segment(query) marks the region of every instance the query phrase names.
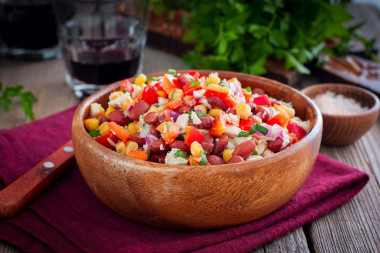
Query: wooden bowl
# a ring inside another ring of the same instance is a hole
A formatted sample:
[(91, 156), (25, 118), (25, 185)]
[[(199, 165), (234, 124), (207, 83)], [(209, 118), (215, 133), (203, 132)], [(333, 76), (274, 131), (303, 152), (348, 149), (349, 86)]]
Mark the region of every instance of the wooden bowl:
[(351, 98), (359, 102), (362, 107), (368, 107), (369, 109), (362, 113), (349, 115), (335, 115), (322, 113), (323, 121), (323, 128), (322, 143), (327, 145), (336, 146), (341, 146), (350, 144), (356, 141), (372, 127), (378, 117), (379, 111), (379, 100), (377, 96), (368, 90), (350, 85), (329, 83), (325, 84), (313, 85), (302, 90), (303, 93), (312, 98), (319, 94), (322, 94), (328, 91), (343, 95), (344, 97)]
[[(219, 75), (222, 79), (236, 77), (240, 80), (243, 86), (259, 87), (264, 89), (270, 96), (292, 102), (298, 116), (311, 121), (312, 129), (308, 135), (293, 146), (272, 156), (258, 160), (233, 164), (206, 166), (184, 166), (168, 165), (133, 159), (117, 153), (102, 146), (92, 139), (84, 128), (83, 121), (88, 115), (91, 103), (96, 102), (106, 106), (108, 99), (108, 95), (113, 91), (119, 89), (120, 82), (114, 83), (104, 88), (83, 101), (76, 111), (73, 120), (72, 133), (76, 159), (81, 172), (88, 185), (98, 198), (117, 213), (134, 221), (162, 228), (181, 229), (213, 229), (242, 224), (262, 217), (269, 214), (285, 204), (302, 186), (309, 174), (315, 162), (319, 150), (322, 131), (322, 116), (313, 102), (299, 91), (275, 81), (255, 76), (231, 72), (219, 71)], [(200, 74), (207, 75), (213, 71), (205, 71), (199, 70)], [(159, 72), (147, 76), (160, 76), (166, 72)], [(180, 72), (189, 72), (185, 70)]]

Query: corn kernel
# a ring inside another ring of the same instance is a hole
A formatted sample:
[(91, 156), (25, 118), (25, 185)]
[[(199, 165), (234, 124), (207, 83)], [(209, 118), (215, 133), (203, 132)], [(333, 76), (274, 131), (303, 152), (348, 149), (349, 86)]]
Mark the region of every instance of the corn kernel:
[(210, 73), (209, 78), (210, 84), (219, 84), (221, 80), (217, 75), (212, 74), (212, 76)]
[(110, 133), (110, 129), (108, 125), (108, 122), (103, 122), (99, 127), (100, 133), (102, 136), (106, 135)]
[(128, 123), (127, 130), (131, 136), (132, 135), (135, 134), (138, 130), (135, 122), (133, 122), (129, 124)]
[(102, 106), (99, 110), (99, 113), (95, 116), (98, 118), (102, 117), (104, 115), (105, 111), (103, 107)]
[(216, 117), (222, 112), (224, 112), (220, 109), (211, 109), (208, 114), (211, 116)]
[(191, 152), (194, 157), (201, 157), (201, 152), (204, 151), (200, 143), (196, 141), (192, 142), (190, 149)]
[(114, 92), (110, 95), (113, 95), (108, 99), (113, 100), (123, 95), (124, 93), (121, 91), (116, 91), (118, 92)]
[(155, 91), (157, 92), (158, 96), (163, 98), (167, 98), (167, 93), (165, 91), (161, 90), (159, 90)]
[(138, 144), (136, 142), (132, 141), (128, 141), (125, 148), (124, 154), (127, 155), (129, 155), (127, 154), (131, 151), (135, 151), (138, 150)]
[(99, 126), (99, 120), (98, 120), (95, 118), (89, 118), (84, 121), (85, 128), (89, 131), (94, 130), (92, 129), (97, 129)]
[(233, 150), (226, 149), (225, 151), (224, 149), (222, 156), (223, 156), (223, 160), (227, 163), (231, 158), (233, 154), (234, 150), (232, 149)]
[(124, 142), (120, 141), (115, 145), (115, 148), (118, 153), (124, 154), (126, 147)]
[(251, 109), (249, 105), (242, 103), (244, 104), (238, 104), (236, 107), (236, 114), (240, 116), (241, 119), (248, 119), (251, 113)]
[(106, 117), (108, 118), (109, 113), (113, 112), (111, 111), (116, 111), (116, 109), (114, 107), (110, 106), (109, 106), (106, 111), (105, 114)]
[(170, 92), (168, 98), (169, 96), (170, 100), (178, 98), (182, 98), (184, 97), (184, 93), (182, 89), (177, 89), (172, 92)]
[(145, 74), (141, 74), (136, 78), (135, 83), (136, 85), (141, 86), (146, 82), (147, 78)]
[(158, 107), (155, 106), (151, 106), (148, 112), (148, 113), (151, 112), (158, 112)]
[(293, 108), (290, 108), (284, 105), (280, 105), (280, 107), (282, 107), (287, 113), (290, 117), (291, 118), (293, 118), (295, 116), (295, 112)]
[(207, 109), (205, 105), (201, 104), (203, 105), (198, 105), (194, 106), (194, 110), (195, 112), (199, 112), (199, 111), (203, 113), (207, 113)]

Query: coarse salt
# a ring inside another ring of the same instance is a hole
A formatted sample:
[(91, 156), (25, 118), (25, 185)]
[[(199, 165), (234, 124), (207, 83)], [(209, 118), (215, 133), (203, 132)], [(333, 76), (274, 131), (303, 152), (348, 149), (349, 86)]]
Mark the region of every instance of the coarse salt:
[(318, 94), (317, 96), (312, 99), (316, 104), (321, 111), (321, 112), (325, 114), (344, 115), (358, 114), (368, 110), (368, 107), (363, 107), (356, 101), (354, 99), (345, 97), (341, 94), (336, 94), (330, 91), (326, 91), (328, 92), (322, 94)]

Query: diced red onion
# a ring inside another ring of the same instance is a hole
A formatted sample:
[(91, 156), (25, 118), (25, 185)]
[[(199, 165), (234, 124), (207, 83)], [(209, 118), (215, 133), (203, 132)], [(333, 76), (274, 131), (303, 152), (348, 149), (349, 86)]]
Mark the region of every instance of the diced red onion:
[(196, 112), (203, 113), (203, 110), (199, 108), (196, 108), (194, 111)]
[(132, 105), (128, 108), (128, 112), (130, 112), (134, 107), (134, 105)]
[(146, 136), (145, 139), (147, 145), (149, 145), (154, 141), (158, 139), (156, 136), (150, 134)]
[(172, 117), (174, 122), (175, 120), (176, 122), (177, 118), (181, 115), (173, 111), (170, 111), (170, 117)]
[(142, 131), (140, 132), (140, 136), (141, 138), (145, 138), (150, 132), (151, 125), (147, 124), (146, 125)]
[(275, 117), (276, 112), (274, 108), (273, 107), (270, 107), (266, 108), (269, 114), (269, 119), (273, 117), (274, 115)]

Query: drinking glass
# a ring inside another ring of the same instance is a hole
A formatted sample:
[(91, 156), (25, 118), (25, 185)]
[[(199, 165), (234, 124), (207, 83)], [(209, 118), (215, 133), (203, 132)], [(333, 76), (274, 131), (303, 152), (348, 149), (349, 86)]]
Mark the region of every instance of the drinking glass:
[(51, 0), (0, 0), (0, 53), (6, 55), (17, 58), (28, 59), (49, 59), (55, 57), (59, 51), (55, 20), (52, 8)]
[(74, 90), (75, 94), (79, 97), (90, 94), (106, 85), (119, 80), (139, 74), (142, 69), (142, 58), (146, 40), (146, 20), (148, 5), (148, 0), (53, 0), (53, 4), (56, 15), (61, 46), (62, 51), (66, 68), (66, 81)]

